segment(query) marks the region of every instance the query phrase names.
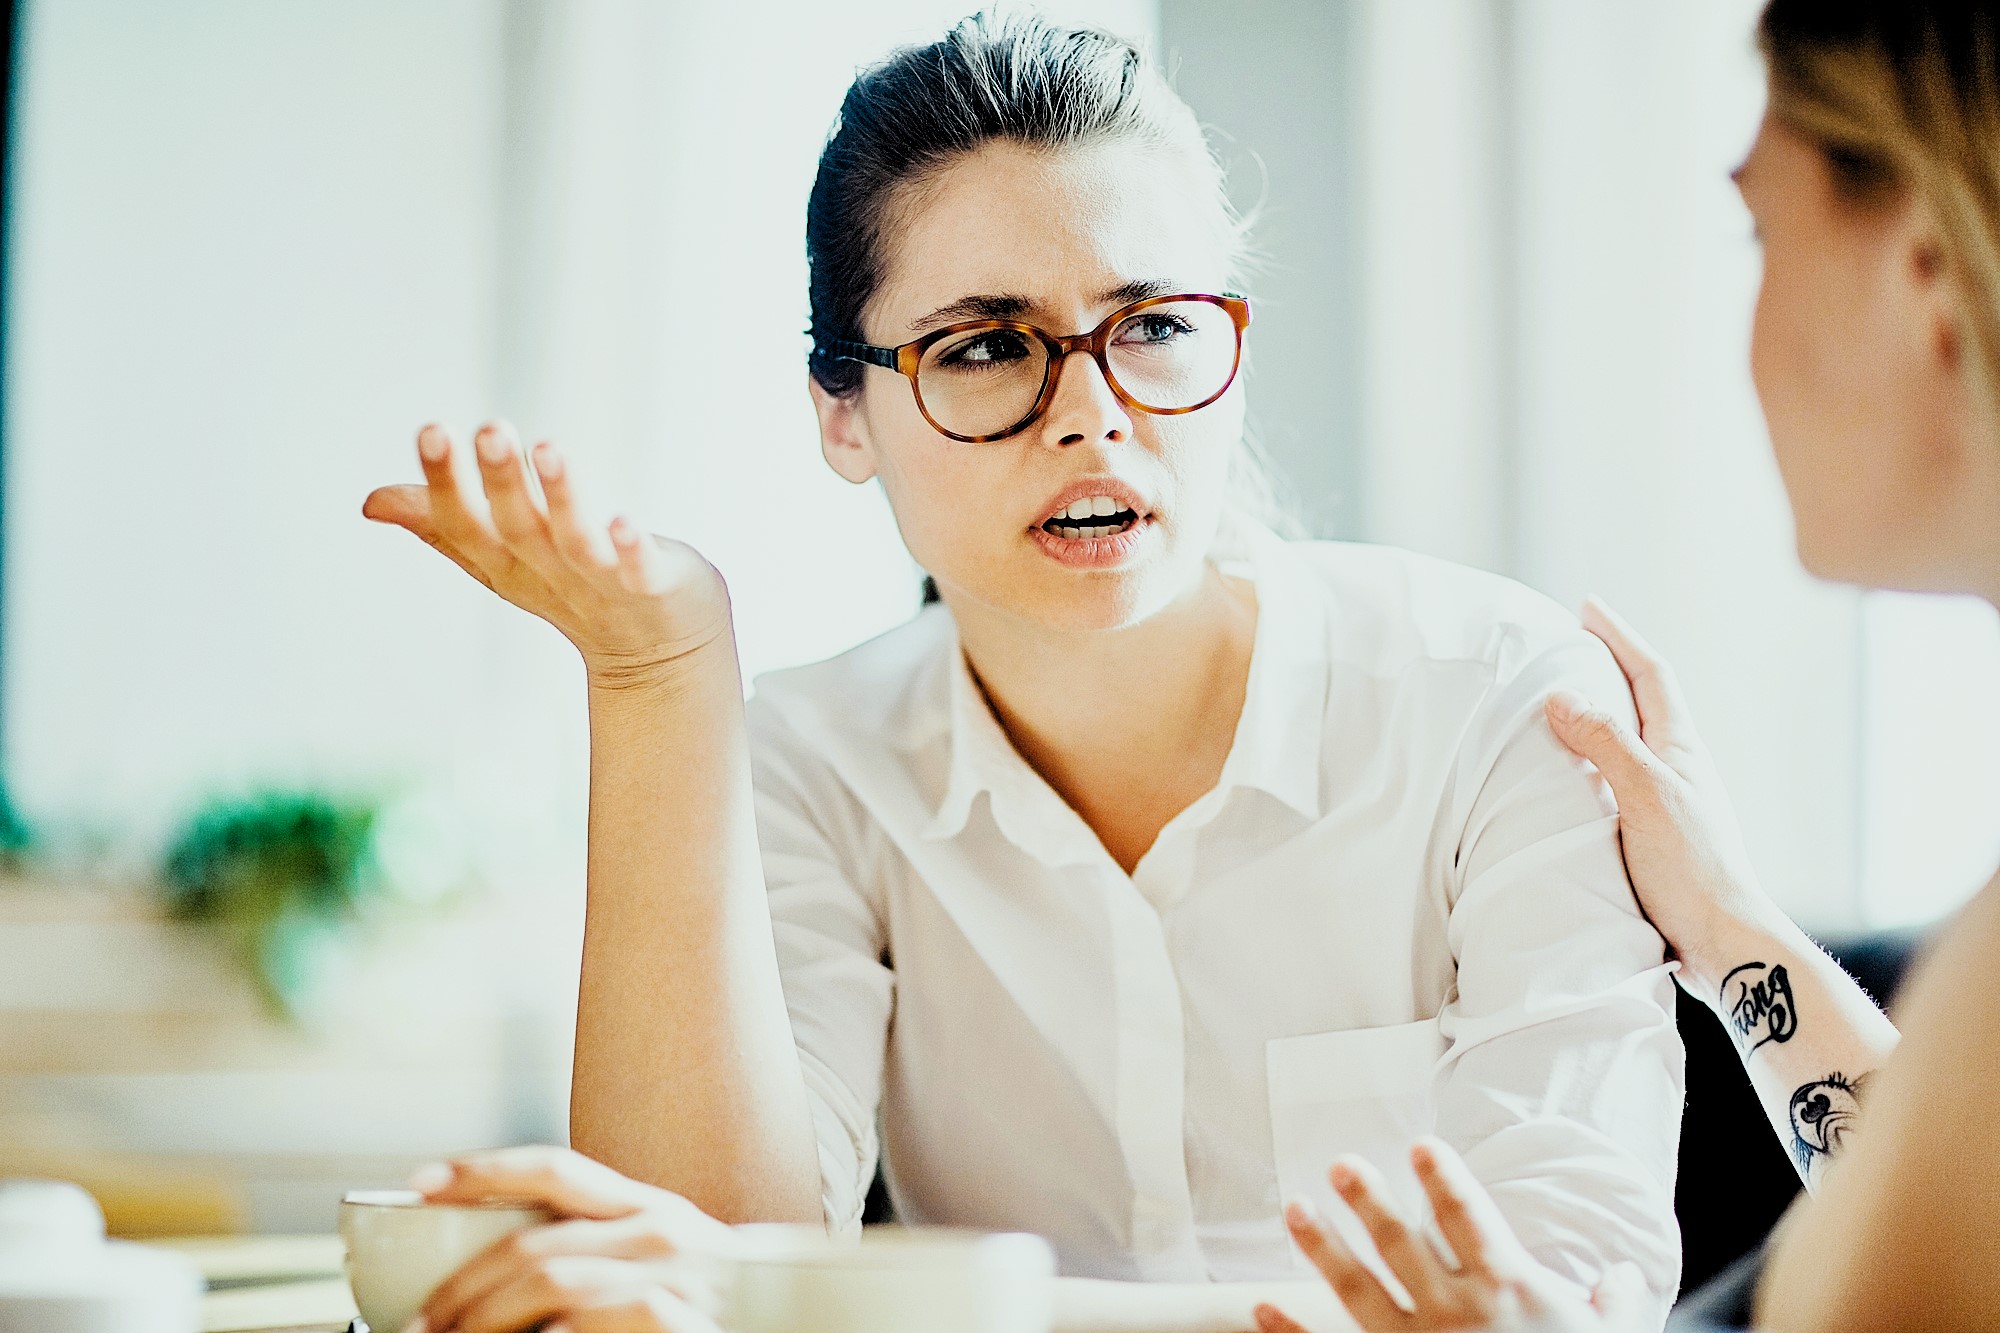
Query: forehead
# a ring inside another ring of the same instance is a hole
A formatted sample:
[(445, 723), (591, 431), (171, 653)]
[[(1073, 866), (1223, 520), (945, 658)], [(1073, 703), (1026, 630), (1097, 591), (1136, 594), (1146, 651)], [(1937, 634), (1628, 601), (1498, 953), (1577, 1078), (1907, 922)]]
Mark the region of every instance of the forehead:
[(1228, 249), (1212, 185), (1186, 153), (1127, 142), (1044, 150), (991, 142), (953, 163), (905, 197), (885, 237), (885, 279), (868, 311), (874, 336), (902, 342), (926, 313), (971, 295), (1015, 295), (1029, 300), (1032, 313), (1066, 322), (1092, 306), (1098, 295), (1134, 281), (1162, 280), (1184, 290), (1218, 290), (1227, 280)]

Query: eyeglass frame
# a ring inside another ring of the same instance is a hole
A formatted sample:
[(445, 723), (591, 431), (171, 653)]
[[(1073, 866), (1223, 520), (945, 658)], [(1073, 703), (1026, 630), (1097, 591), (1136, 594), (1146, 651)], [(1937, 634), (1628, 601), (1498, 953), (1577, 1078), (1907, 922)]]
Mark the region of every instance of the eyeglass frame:
[[(992, 319), (949, 324), (902, 345), (887, 347), (851, 340), (830, 340), (821, 346), (827, 359), (853, 361), (896, 371), (908, 379), (919, 412), (934, 429), (951, 439), (967, 443), (987, 443), (1016, 436), (1042, 417), (1052, 402), (1059, 377), (1056, 369), (1071, 355), (1081, 351), (1090, 354), (1115, 397), (1128, 408), (1151, 415), (1168, 416), (1191, 413), (1211, 405), (1226, 394), (1241, 370), (1244, 336), (1253, 318), (1248, 298), (1235, 292), (1215, 293), (1177, 293), (1143, 299), (1113, 311), (1090, 332), (1058, 336), (1026, 322)], [(1218, 306), (1231, 316), (1236, 342), (1230, 373), (1214, 394), (1191, 406), (1158, 409), (1139, 402), (1122, 387), (1107, 361), (1108, 334), (1117, 324), (1150, 307), (1196, 301)], [(1033, 405), (1021, 419), (1001, 432), (969, 436), (949, 429), (929, 414), (918, 381), (923, 354), (938, 341), (950, 336), (990, 330), (1011, 330), (1038, 338), (1049, 352), (1042, 386)]]

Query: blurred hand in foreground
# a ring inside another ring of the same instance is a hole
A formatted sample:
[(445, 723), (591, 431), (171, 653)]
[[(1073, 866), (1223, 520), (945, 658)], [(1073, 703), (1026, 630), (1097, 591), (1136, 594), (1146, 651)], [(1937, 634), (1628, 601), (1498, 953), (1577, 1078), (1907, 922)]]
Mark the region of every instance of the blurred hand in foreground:
[[(1428, 1333), (1432, 1330), (1490, 1329), (1516, 1333), (1640, 1333), (1648, 1328), (1645, 1281), (1635, 1265), (1616, 1265), (1589, 1299), (1527, 1254), (1493, 1201), (1455, 1152), (1439, 1139), (1421, 1139), (1410, 1156), (1450, 1254), (1443, 1254), (1424, 1233), (1408, 1225), (1389, 1202), (1379, 1172), (1360, 1158), (1342, 1158), (1328, 1174), (1338, 1194), (1364, 1226), (1387, 1268), (1409, 1297), (1407, 1305), (1300, 1201), (1288, 1205), (1285, 1218), (1295, 1242), (1324, 1276), (1349, 1314), (1368, 1333)], [(1266, 1304), (1255, 1311), (1260, 1333), (1309, 1333), (1308, 1329), (1275, 1307)]]

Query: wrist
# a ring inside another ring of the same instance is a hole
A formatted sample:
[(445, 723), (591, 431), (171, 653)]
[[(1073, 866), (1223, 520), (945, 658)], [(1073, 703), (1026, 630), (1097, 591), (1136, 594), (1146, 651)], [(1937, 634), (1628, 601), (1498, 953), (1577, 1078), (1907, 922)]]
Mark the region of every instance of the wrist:
[(684, 688), (691, 681), (726, 667), (733, 679), (736, 674), (733, 633), (726, 617), (708, 631), (646, 651), (582, 651), (587, 686), (591, 696), (655, 695)]
[(1769, 912), (1733, 913), (1720, 920), (1705, 936), (1697, 953), (1681, 956), (1682, 968), (1689, 989), (1719, 1015), (1726, 1015), (1730, 1002), (1725, 993), (1729, 977), (1745, 967), (1796, 965), (1798, 959), (1815, 946), (1791, 920), (1773, 908)]

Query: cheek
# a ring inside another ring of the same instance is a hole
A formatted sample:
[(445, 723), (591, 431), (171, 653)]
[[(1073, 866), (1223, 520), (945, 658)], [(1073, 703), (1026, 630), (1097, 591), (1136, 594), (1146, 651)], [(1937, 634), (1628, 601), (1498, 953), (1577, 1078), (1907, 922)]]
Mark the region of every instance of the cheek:
[(1752, 329), (1752, 372), (1767, 421), (1773, 451), (1793, 512), (1799, 556), (1810, 571), (1825, 577), (1850, 580), (1880, 563), (1908, 530), (1910, 499), (1918, 488), (1905, 417), (1910, 384), (1908, 360), (1889, 330), (1880, 293), (1862, 267), (1829, 266), (1803, 270), (1781, 258), (1768, 263)]
[(1012, 531), (1012, 507), (992, 503), (996, 494), (1012, 499), (1011, 487), (1019, 484), (1004, 475), (1009, 452), (1007, 444), (975, 445), (949, 440), (932, 429), (916, 411), (913, 402), (904, 401), (870, 417), (878, 477), (910, 556), (928, 571), (946, 582), (963, 582), (967, 559), (993, 547), (1001, 525)]
[(1213, 525), (1213, 516), (1220, 513), (1228, 498), (1230, 468), (1244, 428), (1244, 397), (1234, 386), (1226, 397), (1204, 409), (1184, 416), (1153, 418), (1149, 439), (1142, 440), (1173, 479), (1174, 526), (1185, 532)]

